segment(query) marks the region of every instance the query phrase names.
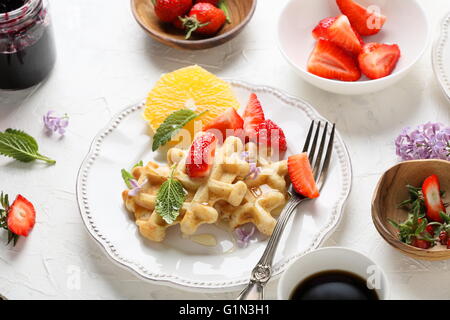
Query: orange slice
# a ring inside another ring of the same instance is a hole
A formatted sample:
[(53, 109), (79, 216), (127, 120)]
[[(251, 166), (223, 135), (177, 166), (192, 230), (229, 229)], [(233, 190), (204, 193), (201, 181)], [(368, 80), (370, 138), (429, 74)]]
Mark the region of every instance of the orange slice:
[[(219, 116), (231, 107), (239, 110), (239, 104), (232, 91), (230, 84), (207, 71), (199, 66), (195, 65), (180, 69), (162, 76), (148, 96), (144, 113), (144, 117), (148, 122), (153, 132), (155, 132), (167, 117), (174, 112), (181, 109), (190, 109), (199, 114), (205, 111), (208, 111), (197, 119), (205, 125)], [(192, 138), (196, 131), (200, 131), (201, 127), (198, 122), (193, 126), (192, 121), (184, 129), (189, 130)]]

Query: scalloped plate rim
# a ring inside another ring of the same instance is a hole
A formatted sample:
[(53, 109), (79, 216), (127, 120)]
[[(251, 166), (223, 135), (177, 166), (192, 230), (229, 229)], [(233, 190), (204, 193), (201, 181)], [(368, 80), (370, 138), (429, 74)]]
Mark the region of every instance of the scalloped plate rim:
[[(140, 270), (139, 266), (135, 265), (130, 261), (123, 261), (108, 245), (108, 240), (100, 237), (92, 226), (89, 221), (89, 216), (86, 211), (83, 204), (83, 175), (84, 171), (89, 170), (90, 165), (95, 159), (96, 145), (100, 143), (107, 134), (114, 130), (114, 124), (119, 122), (125, 117), (131, 113), (141, 109), (143, 102), (131, 104), (131, 105), (114, 115), (105, 127), (100, 130), (91, 143), (89, 150), (78, 171), (76, 183), (76, 194), (79, 211), (88, 233), (103, 250), (108, 258), (115, 264), (123, 269), (130, 271), (139, 278), (147, 282), (158, 285), (162, 285), (178, 289), (197, 292), (227, 292), (239, 290), (249, 281), (249, 278), (245, 279), (220, 282), (193, 282), (190, 280), (171, 275), (146, 275), (144, 271)], [(324, 241), (328, 239), (340, 223), (348, 198), (352, 188), (353, 180), (352, 164), (347, 147), (338, 130), (336, 137), (337, 137), (343, 147), (343, 153), (348, 171), (347, 178), (348, 189), (341, 197), (340, 202), (336, 204), (334, 217), (329, 226), (319, 233), (313, 243), (308, 249), (282, 260), (274, 266), (271, 281), (278, 279), (282, 273), (292, 261), (309, 252), (320, 247)], [(312, 105), (303, 99), (298, 98), (286, 93), (282, 90), (269, 86), (263, 85), (254, 85), (244, 81), (225, 78), (223, 79), (227, 81), (233, 86), (244, 88), (250, 91), (263, 92), (271, 94), (291, 105), (297, 108), (301, 108), (308, 115), (322, 120), (326, 120)]]
[[(442, 58), (442, 49), (446, 46), (444, 45), (450, 46), (450, 12), (447, 12), (442, 19), (439, 25), (439, 35), (435, 41), (433, 46), (431, 58), (432, 60), (432, 67), (436, 78), (442, 91), (447, 99), (450, 101), (450, 71), (449, 75), (445, 74), (443, 62), (439, 57), (439, 54)], [(445, 79), (447, 79), (447, 86), (445, 83)], [(450, 70), (450, 64), (449, 66), (449, 72)]]

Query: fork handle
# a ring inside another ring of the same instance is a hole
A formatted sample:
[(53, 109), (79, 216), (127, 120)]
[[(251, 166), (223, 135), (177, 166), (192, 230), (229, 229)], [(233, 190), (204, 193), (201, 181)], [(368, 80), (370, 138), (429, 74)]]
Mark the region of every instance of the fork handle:
[(296, 197), (291, 197), (291, 198), (281, 213), (276, 225), (274, 231), (260, 260), (253, 270), (251, 275), (251, 279), (246, 288), (242, 291), (238, 297), (238, 300), (264, 300), (264, 287), (271, 277), (272, 271), (272, 262), (281, 236), (286, 225), (296, 208), (303, 200)]

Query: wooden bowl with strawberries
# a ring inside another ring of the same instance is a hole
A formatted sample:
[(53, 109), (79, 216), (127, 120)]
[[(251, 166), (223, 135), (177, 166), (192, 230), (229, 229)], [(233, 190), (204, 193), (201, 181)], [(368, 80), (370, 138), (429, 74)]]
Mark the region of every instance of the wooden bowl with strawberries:
[(224, 43), (236, 37), (244, 28), (253, 16), (256, 6), (257, 0), (137, 0), (131, 0), (132, 11), (135, 18), (141, 27), (154, 39), (162, 43), (175, 48), (194, 50), (200, 50), (215, 47)]
[[(372, 218), (376, 228), (382, 237), (392, 246), (404, 254), (416, 259), (429, 260), (441, 260), (450, 259), (450, 251), (447, 247), (450, 242), (450, 211), (445, 207), (445, 203), (450, 201), (450, 162), (443, 160), (418, 160), (399, 163), (384, 173), (379, 182), (374, 193), (372, 204)], [(446, 193), (440, 195), (439, 190)], [(413, 213), (417, 210), (417, 216)]]

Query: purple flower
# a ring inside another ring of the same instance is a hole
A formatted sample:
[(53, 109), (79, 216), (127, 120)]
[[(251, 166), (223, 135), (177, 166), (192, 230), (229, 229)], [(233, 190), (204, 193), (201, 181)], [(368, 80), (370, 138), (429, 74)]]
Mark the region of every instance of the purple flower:
[(147, 180), (144, 180), (140, 185), (138, 181), (134, 179), (130, 179), (129, 181), (131, 185), (133, 188), (129, 191), (128, 195), (130, 196), (134, 196), (138, 195), (140, 191), (141, 191), (143, 187), (147, 182)]
[(62, 136), (64, 135), (67, 127), (68, 127), (69, 123), (69, 118), (66, 113), (63, 117), (54, 116), (55, 111), (48, 111), (46, 115), (43, 116), (43, 120), (45, 128), (46, 128), (49, 133), (57, 132)]
[(438, 123), (428, 123), (418, 126), (416, 129), (412, 130), (408, 127), (402, 130), (402, 133), (395, 139), (396, 151), (397, 155), (404, 161), (422, 159), (437, 159), (450, 160), (450, 127), (446, 127), (442, 124)]
[(255, 233), (255, 227), (254, 225), (249, 223), (241, 226), (239, 228), (235, 229), (235, 233), (237, 238), (237, 242), (238, 246), (242, 248), (246, 248)]
[(246, 151), (245, 151), (241, 153), (241, 158), (250, 164), (250, 170), (248, 174), (244, 179), (251, 178), (249, 179), (255, 180), (259, 175), (261, 171), (261, 168), (257, 167), (257, 163), (250, 159), (250, 153)]

